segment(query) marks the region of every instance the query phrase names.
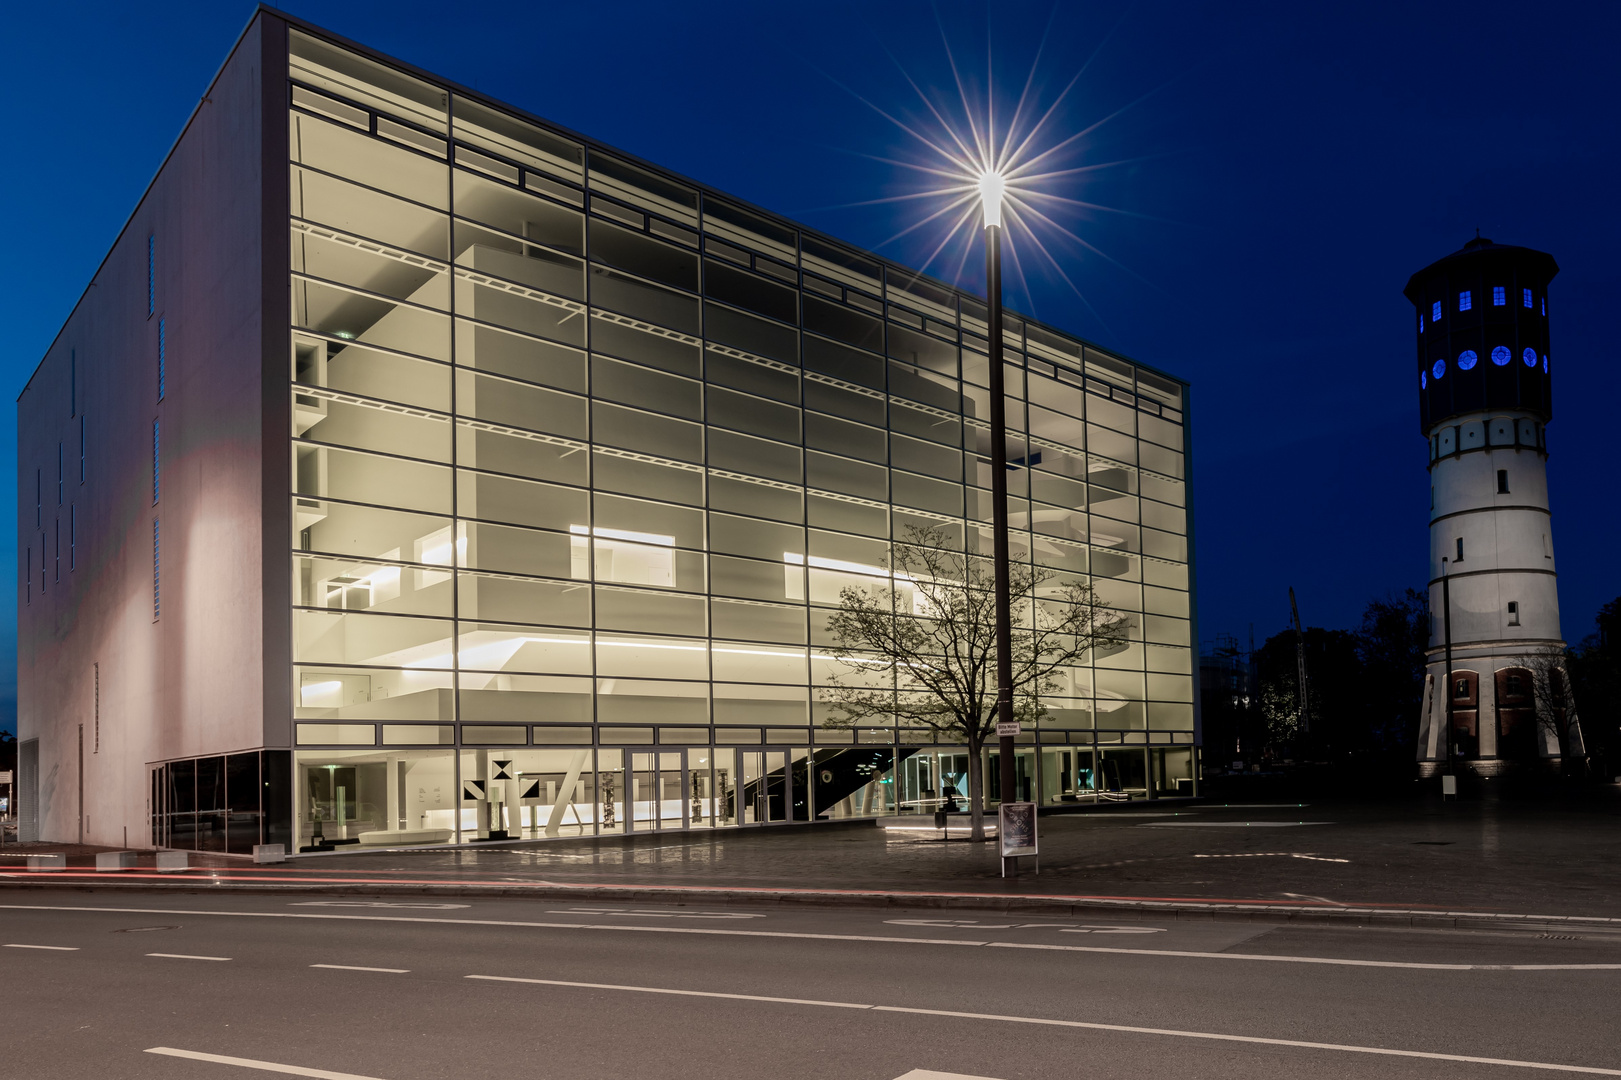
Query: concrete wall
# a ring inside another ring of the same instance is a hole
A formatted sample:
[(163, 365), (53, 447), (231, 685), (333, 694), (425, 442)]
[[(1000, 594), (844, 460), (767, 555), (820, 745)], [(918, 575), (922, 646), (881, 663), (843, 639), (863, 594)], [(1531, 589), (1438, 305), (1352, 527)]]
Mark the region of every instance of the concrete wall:
[[(268, 537), (266, 474), (283, 478), (274, 498), (286, 520), (285, 453), (272, 471), (265, 459), (265, 384), (273, 369), (286, 382), (286, 351), (270, 357), (266, 324), (265, 117), (281, 115), (284, 74), (281, 23), (260, 15), (241, 39), (18, 401), (19, 553), (33, 549), (32, 577), (19, 587), (19, 737), (40, 739), (40, 838), (123, 845), (147, 843), (148, 764), (163, 759), (257, 748), (266, 743), (267, 660), (285, 667), (286, 641), (265, 649), (267, 550), (275, 555), (284, 581), (286, 537)], [(161, 521), (161, 616), (153, 615), (153, 520)], [(161, 494), (153, 502), (151, 426), (161, 420)], [(148, 316), (147, 237), (156, 240), (156, 312)], [(166, 336), (165, 394), (157, 399), (158, 319)], [(43, 528), (36, 528), (35, 469), (43, 470)], [(80, 414), (86, 433), (85, 480), (79, 481)], [(60, 505), (56, 490), (58, 443), (65, 471)], [(76, 515), (76, 545), (69, 569), (70, 522)], [(276, 231), (285, 261), (285, 214)], [(41, 536), (48, 553), (41, 588)], [(60, 534), (60, 581), (53, 561)], [(284, 272), (273, 290), (286, 297)], [(285, 610), (285, 591), (270, 602)], [(274, 167), (285, 188), (285, 165)]]

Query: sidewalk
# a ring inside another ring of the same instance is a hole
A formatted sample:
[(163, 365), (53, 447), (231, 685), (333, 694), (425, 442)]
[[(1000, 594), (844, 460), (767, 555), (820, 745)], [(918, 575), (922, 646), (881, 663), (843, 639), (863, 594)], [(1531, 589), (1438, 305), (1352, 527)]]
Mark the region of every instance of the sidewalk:
[(548, 841), (473, 848), (308, 856), (280, 866), (253, 866), (241, 860), (193, 855), (201, 866), (183, 874), (156, 874), (149, 854), (139, 870), (96, 874), (92, 852), (70, 855), (68, 872), (29, 874), (0, 857), (0, 885), (142, 887), (542, 896), (622, 901), (680, 898), (709, 904), (793, 902), (1064, 911), (1132, 909), (1183, 914), (1245, 913), (1272, 918), (1324, 917), (1419, 921), (1581, 920), (1621, 927), (1621, 798), (1601, 796), (1578, 802), (1542, 803), (1428, 801), (1249, 805), (1138, 803), (1041, 818), (1041, 873), (1002, 879), (994, 843), (978, 845), (928, 832), (890, 832), (871, 824)]

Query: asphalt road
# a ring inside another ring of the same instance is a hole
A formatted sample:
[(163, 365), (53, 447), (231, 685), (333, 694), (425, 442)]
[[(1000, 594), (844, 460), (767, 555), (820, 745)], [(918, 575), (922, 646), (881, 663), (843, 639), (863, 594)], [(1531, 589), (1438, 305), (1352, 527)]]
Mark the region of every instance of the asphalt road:
[(48, 891), (0, 895), (1, 1074), (43, 1080), (92, 1077), (221, 1080), (277, 1075), (402, 1080), (473, 1077), (884, 1080), (966, 1076), (1010, 1080), (1145, 1075), (1210, 1078), (1621, 1076), (1621, 1037), (1613, 1007), (1621, 997), (1621, 934), (1450, 931), (1123, 919), (1097, 922), (843, 908), (801, 910), (602, 905), (512, 900)]

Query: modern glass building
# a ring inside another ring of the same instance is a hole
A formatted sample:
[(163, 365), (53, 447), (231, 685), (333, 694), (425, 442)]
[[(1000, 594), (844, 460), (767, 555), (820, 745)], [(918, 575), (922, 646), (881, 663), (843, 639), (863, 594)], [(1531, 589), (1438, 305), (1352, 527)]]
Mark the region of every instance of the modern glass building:
[[(933, 527), (972, 558), (990, 551), (987, 343), (983, 300), (271, 11), (261, 9), (19, 402), (21, 695), (25, 816), (40, 835), (214, 850), (415, 844), (732, 827), (928, 813), (966, 783), (966, 750), (896, 723), (833, 729), (820, 690), (835, 669), (824, 621), (844, 585), (887, 585), (889, 546), (911, 526)], [(1019, 796), (1054, 805), (1112, 797), (1190, 794), (1197, 774), (1187, 384), (1030, 320), (1009, 316), (1006, 338), (1014, 554), (1086, 581), (1129, 619), (1131, 642), (1076, 669), (1018, 752)]]

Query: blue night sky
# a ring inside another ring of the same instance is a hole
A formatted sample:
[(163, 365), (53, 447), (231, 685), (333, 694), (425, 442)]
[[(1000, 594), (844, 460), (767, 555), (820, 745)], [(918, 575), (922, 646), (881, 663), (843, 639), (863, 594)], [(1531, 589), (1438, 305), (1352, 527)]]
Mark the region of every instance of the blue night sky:
[[(1604, 438), (1621, 388), (1600, 311), (1621, 292), (1615, 181), (1621, 157), (1621, 69), (1611, 51), (1621, 32), (1621, 5), (1594, 3), (1060, 3), (947, 3), (755, 3), (440, 4), (287, 0), (289, 12), (865, 248), (876, 248), (921, 217), (920, 202), (847, 205), (919, 190), (919, 174), (877, 159), (923, 161), (921, 145), (854, 95), (908, 119), (925, 111), (901, 71), (942, 101), (956, 93), (941, 31), (975, 96), (989, 80), (1004, 108), (1017, 98), (1048, 28), (1033, 85), (1044, 108), (1080, 72), (1048, 124), (1056, 140), (1099, 124), (1064, 159), (1065, 166), (1126, 162), (1075, 176), (1057, 191), (1113, 210), (1069, 212), (1062, 221), (1108, 258), (1049, 233), (1053, 255), (1085, 299), (1026, 250), (1027, 286), (1009, 280), (1009, 305), (1193, 383), (1199, 634), (1271, 635), (1284, 627), (1291, 584), (1309, 625), (1351, 627), (1369, 599), (1425, 582), (1427, 504), (1425, 446), (1418, 429), (1412, 309), (1400, 292), (1410, 274), (1475, 235), (1552, 251), (1563, 269), (1550, 290), (1557, 414), (1550, 430), (1550, 479), (1565, 637), (1585, 637), (1599, 605), (1621, 593), (1612, 552), (1620, 512)], [(0, 16), (0, 58), (13, 89), (9, 158), (0, 180), (13, 238), (0, 306), (7, 327), (0, 378), (18, 394), (253, 10), (247, 3), (208, 3), (6, 5)], [(0, 726), (15, 712), (15, 573), (0, 583)], [(879, 250), (910, 266), (926, 260), (944, 234), (925, 225)], [(15, 507), (15, 419), (0, 420), (5, 505)], [(7, 526), (0, 542), (16, 567), (15, 528)], [(977, 254), (961, 282), (982, 289)], [(955, 257), (929, 269), (954, 278)]]

